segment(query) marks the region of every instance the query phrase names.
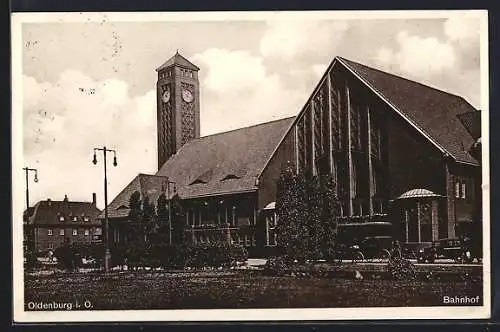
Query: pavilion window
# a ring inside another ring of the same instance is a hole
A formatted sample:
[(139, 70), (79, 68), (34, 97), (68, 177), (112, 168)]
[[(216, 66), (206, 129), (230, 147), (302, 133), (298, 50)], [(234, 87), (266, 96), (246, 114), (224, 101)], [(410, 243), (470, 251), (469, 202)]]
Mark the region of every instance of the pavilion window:
[(420, 213), (420, 217), (419, 215), (420, 221), (420, 241), (423, 242), (431, 242), (432, 240), (432, 214), (431, 203), (429, 202), (421, 202), (419, 207)]

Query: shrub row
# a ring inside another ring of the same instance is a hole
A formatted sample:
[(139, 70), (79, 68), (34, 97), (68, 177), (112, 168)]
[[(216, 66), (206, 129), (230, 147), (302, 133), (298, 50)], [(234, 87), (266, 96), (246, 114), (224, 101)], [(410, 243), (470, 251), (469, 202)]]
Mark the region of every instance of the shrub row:
[[(180, 267), (201, 267), (210, 266), (215, 267), (236, 265), (239, 262), (244, 262), (248, 257), (247, 251), (244, 247), (237, 245), (220, 244), (190, 245), (173, 245), (157, 244), (139, 248), (131, 246), (129, 247), (116, 247), (110, 248), (111, 256), (111, 266), (117, 266), (126, 265), (132, 268), (141, 266), (171, 268)], [(105, 252), (105, 247), (101, 245), (74, 245), (70, 246), (64, 246), (55, 250), (54, 254), (62, 268), (69, 269), (73, 269), (83, 265), (82, 258), (88, 259), (92, 258), (97, 266), (102, 266)]]

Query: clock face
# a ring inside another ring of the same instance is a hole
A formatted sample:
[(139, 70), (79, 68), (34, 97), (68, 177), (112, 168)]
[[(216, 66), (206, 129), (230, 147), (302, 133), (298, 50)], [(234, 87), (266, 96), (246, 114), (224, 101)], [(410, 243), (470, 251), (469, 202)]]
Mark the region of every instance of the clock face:
[(188, 103), (192, 102), (194, 98), (192, 93), (188, 90), (183, 90), (182, 93), (182, 97), (184, 101)]
[(170, 100), (170, 92), (169, 90), (165, 90), (162, 95), (162, 100), (165, 104), (166, 103)]

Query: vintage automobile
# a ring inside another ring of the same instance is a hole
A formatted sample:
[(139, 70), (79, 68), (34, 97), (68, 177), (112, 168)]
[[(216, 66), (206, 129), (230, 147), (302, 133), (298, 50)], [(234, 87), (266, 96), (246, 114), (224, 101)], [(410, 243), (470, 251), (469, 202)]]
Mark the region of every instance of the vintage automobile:
[(369, 261), (381, 261), (389, 258), (391, 248), (393, 243), (392, 230), (392, 224), (388, 222), (363, 222), (361, 223), (345, 223), (339, 224), (337, 239), (338, 248), (344, 248), (349, 254), (349, 256), (355, 257), (356, 261), (364, 260)]
[(437, 240), (432, 242), (431, 246), (420, 249), (417, 255), (417, 262), (422, 263), (434, 263), (436, 259), (450, 259), (460, 263), (471, 263), (474, 259), (481, 260), (480, 250), (476, 250), (473, 245), (470, 237), (461, 237), (459, 238), (448, 238)]

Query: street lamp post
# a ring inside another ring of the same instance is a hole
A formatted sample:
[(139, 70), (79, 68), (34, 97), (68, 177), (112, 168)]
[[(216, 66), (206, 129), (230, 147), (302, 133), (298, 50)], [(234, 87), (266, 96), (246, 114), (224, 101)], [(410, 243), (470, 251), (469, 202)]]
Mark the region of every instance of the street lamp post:
[(170, 188), (170, 184), (173, 184), (174, 186), (174, 193), (176, 193), (176, 184), (174, 181), (170, 181), (168, 177), (167, 178), (167, 182), (166, 180), (167, 188), (168, 205), (169, 221), (169, 244), (172, 245), (172, 218), (171, 205)]
[(26, 187), (26, 223), (25, 227), (27, 228), (29, 240), (28, 238), (26, 243), (27, 249), (32, 250), (33, 243), (34, 239), (34, 231), (29, 223), (29, 177), (28, 175), (30, 171), (35, 173), (33, 181), (38, 183), (38, 170), (34, 168), (24, 167), (23, 170), (25, 171)]
[(106, 274), (109, 273), (109, 264), (111, 256), (109, 245), (109, 236), (108, 211), (107, 188), (107, 152), (113, 152), (114, 156), (113, 161), (113, 166), (117, 166), (116, 150), (109, 149), (105, 146), (102, 148), (94, 148), (93, 165), (97, 164), (96, 151), (103, 151), (104, 167), (104, 194), (105, 206), (104, 210), (105, 214), (105, 244), (106, 248), (105, 255), (105, 270)]

